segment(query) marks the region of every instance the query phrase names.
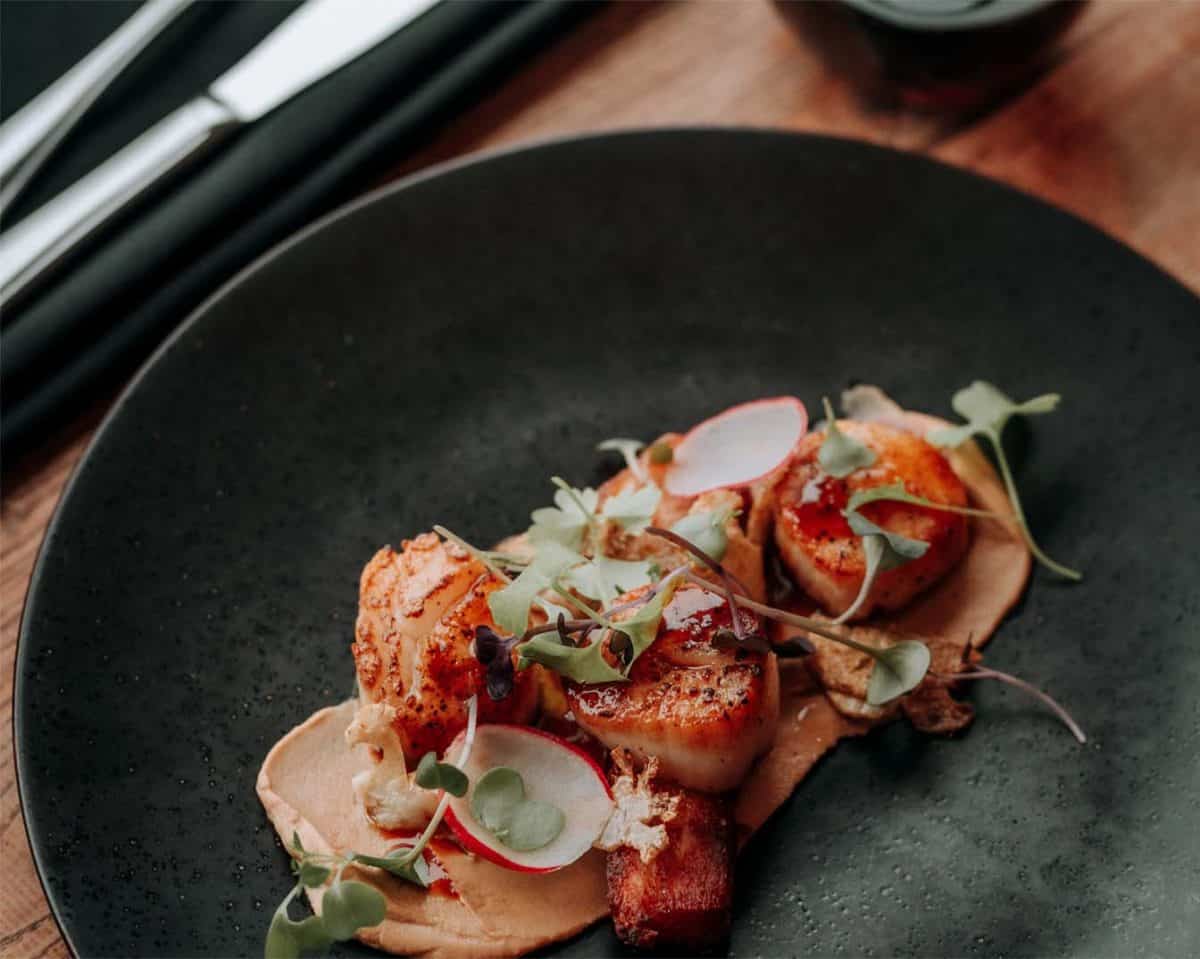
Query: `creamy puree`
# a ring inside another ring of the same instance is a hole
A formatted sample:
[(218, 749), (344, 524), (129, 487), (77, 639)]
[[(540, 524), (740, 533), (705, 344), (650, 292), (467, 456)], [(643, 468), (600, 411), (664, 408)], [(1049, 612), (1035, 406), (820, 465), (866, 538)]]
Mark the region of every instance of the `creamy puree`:
[[(576, 934), (608, 913), (603, 852), (595, 850), (570, 867), (548, 875), (530, 875), (507, 870), (440, 845), (437, 853), (457, 895), (424, 891), (373, 869), (348, 869), (378, 887), (389, 901), (386, 921), (357, 935), (363, 943), (392, 952), (440, 959), (517, 955)], [(358, 705), (350, 701), (320, 711), (289, 733), (267, 754), (256, 787), (268, 815), (285, 844), (297, 830), (306, 849), (383, 855), (391, 843), (370, 824), (355, 800), (350, 780), (371, 763), (364, 747), (348, 747), (343, 735)], [(1014, 525), (972, 518), (972, 542), (964, 559), (946, 578), (899, 613), (873, 624), (923, 637), (932, 650), (934, 671), (949, 672), (986, 641), (1023, 592), (1031, 561)], [(894, 709), (874, 718), (855, 718), (855, 702), (865, 707), (865, 677), (859, 690), (851, 683), (836, 695), (849, 716), (835, 708), (807, 661), (780, 662), (781, 714), (773, 746), (758, 762), (736, 795), (735, 817), (743, 843), (784, 802), (820, 757), (842, 738), (859, 735), (895, 714)], [(1011, 509), (999, 478), (977, 447), (970, 443), (947, 455), (976, 505), (1008, 515)], [(921, 435), (944, 422), (922, 414), (904, 413), (897, 423)], [(950, 699), (943, 686), (926, 683), (911, 695)], [(876, 643), (874, 628), (852, 627), (851, 634)], [(322, 890), (308, 889), (309, 900), (319, 913)]]

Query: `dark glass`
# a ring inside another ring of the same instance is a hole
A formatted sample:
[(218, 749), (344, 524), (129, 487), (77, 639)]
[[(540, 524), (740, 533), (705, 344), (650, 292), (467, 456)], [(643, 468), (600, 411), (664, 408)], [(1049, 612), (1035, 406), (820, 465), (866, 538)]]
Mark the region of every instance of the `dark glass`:
[(1050, 63), (1056, 41), (1084, 7), (1082, 0), (809, 0), (775, 0), (778, 9), (796, 29), (835, 69), (848, 76), (869, 99), (883, 106), (901, 106), (926, 112), (955, 113), (977, 111), (1026, 86)]

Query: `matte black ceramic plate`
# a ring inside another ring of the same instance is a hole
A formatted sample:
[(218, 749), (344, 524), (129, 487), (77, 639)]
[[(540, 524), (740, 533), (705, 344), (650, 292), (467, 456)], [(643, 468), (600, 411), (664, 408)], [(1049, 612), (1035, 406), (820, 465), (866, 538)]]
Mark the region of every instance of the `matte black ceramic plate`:
[[(267, 748), (296, 722), (350, 692), (357, 573), (375, 549), (440, 521), (482, 543), (523, 526), (556, 471), (581, 482), (605, 475), (592, 445), (613, 434), (649, 437), (749, 397), (794, 392), (812, 404), (856, 378), (881, 384), (908, 406), (946, 414), (953, 389), (983, 376), (1019, 397), (1056, 389), (1066, 397), (1061, 411), (1012, 434), (1029, 513), (1049, 552), (1087, 570), (1082, 586), (1064, 586), (1042, 573), (989, 650), (989, 662), (1039, 681), (1071, 707), (1092, 738), (1082, 748), (1044, 712), (1003, 688), (977, 690), (978, 722), (960, 739), (928, 739), (898, 724), (835, 750), (776, 815), (740, 862), (733, 954), (1181, 956), (1200, 952), (1196, 796), (1200, 794), (1199, 447), (1200, 304), (1186, 290), (1132, 253), (1074, 219), (994, 184), (918, 159), (845, 141), (745, 132), (651, 132), (561, 143), (459, 165), (386, 191), (266, 259), (210, 303), (147, 367), (113, 413), (78, 470), (45, 542), (23, 622), (15, 700), (21, 789), (38, 865), (67, 938), (84, 955), (258, 955), (271, 909), (290, 885), (285, 856), (254, 797), (254, 777)], [(598, 955), (618, 949), (605, 923), (563, 948), (568, 955)]]

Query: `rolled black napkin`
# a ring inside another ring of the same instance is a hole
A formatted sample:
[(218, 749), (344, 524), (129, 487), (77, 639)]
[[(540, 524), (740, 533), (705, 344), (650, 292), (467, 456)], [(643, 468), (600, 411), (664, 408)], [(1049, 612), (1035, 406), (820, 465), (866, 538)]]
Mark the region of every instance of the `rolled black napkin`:
[(591, 11), (596, 4), (553, 0), (450, 0), (439, 5), (359, 59), (292, 100), (244, 132), (233, 143), (113, 234), (44, 292), (5, 316), (0, 353), (3, 412), (0, 418), (0, 442), (6, 465), (100, 387), (114, 383), (129, 372), (210, 293), (249, 262), (308, 222), (361, 193), (447, 118), (549, 39)]

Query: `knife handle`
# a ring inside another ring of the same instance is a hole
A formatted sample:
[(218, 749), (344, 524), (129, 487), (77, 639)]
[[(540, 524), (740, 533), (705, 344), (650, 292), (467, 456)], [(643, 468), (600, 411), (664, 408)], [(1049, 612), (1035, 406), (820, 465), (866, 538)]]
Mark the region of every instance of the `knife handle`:
[(0, 235), (0, 307), (7, 306), (49, 278), (58, 267), (172, 177), (221, 142), (241, 124), (231, 110), (211, 97), (201, 96), (180, 107), (89, 174)]

